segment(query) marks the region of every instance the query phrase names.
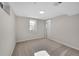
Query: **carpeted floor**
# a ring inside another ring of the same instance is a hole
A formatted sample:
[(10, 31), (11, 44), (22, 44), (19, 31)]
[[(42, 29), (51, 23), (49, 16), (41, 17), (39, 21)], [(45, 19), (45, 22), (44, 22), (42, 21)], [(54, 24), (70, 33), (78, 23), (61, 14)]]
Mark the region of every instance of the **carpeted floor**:
[(79, 51), (68, 47), (56, 42), (52, 40), (44, 39), (34, 39), (36, 40), (31, 40), (23, 42), (17, 43), (13, 53), (12, 55), (15, 56), (34, 56), (34, 53), (38, 51), (45, 50), (47, 51), (50, 56), (79, 56)]

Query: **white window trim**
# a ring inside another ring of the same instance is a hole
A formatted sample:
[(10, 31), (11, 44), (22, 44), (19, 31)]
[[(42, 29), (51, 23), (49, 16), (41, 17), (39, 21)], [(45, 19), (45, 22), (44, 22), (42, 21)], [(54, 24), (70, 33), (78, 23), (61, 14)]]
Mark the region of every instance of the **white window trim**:
[[(30, 19), (29, 21), (29, 30), (31, 32), (36, 32), (37, 30), (37, 20)], [(30, 27), (33, 26), (32, 30), (31, 31)], [(35, 22), (35, 24), (31, 23), (30, 22), (33, 22), (31, 21)], [(32, 24), (33, 24), (33, 25), (32, 26)]]

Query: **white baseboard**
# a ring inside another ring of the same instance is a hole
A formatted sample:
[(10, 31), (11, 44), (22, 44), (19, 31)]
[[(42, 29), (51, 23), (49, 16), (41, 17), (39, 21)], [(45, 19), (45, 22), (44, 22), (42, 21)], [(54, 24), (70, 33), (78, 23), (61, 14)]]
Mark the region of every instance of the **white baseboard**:
[[(62, 41), (57, 39), (58, 38), (53, 38), (49, 40), (53, 40), (57, 42), (66, 46), (74, 49), (79, 50), (79, 48), (74, 46)], [(48, 37), (48, 39), (49, 39), (49, 38)]]
[[(16, 41), (16, 43), (18, 43), (31, 40), (42, 39), (46, 39), (43, 37), (39, 38), (37, 38), (26, 40)], [(26, 39), (27, 39), (27, 38), (26, 37)]]

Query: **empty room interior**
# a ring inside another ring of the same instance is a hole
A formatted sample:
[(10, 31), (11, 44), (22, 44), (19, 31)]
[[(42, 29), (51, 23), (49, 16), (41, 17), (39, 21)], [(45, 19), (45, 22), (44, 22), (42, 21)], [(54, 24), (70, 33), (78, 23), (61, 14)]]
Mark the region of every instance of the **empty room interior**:
[(79, 2), (0, 2), (0, 56), (79, 56)]

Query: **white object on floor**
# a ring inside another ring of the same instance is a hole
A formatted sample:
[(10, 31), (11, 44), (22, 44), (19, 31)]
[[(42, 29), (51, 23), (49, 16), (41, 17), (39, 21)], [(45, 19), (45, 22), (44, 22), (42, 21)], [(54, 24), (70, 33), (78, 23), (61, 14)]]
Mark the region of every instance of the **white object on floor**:
[(50, 56), (47, 51), (43, 50), (44, 51), (39, 51), (35, 53), (34, 52), (34, 56)]

